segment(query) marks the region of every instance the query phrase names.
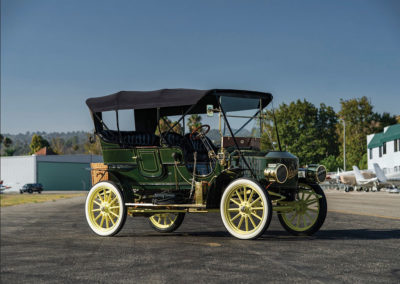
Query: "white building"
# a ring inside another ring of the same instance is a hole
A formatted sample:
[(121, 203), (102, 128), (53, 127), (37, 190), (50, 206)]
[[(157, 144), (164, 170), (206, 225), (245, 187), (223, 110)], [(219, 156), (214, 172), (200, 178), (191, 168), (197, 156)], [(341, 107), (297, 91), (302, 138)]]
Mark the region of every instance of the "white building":
[(91, 178), (89, 169), (91, 162), (102, 162), (102, 156), (88, 155), (34, 155), (30, 156), (22, 156), (0, 157), (0, 179), (4, 181), (4, 185), (11, 186), (13, 191), (18, 190), (26, 183), (39, 183), (43, 184), (44, 190), (88, 190), (91, 186)]
[(367, 136), (368, 160), (368, 169), (374, 170), (373, 163), (377, 163), (384, 171), (385, 173), (389, 174), (393, 173), (400, 172), (400, 124), (396, 124), (384, 128), (384, 132), (373, 134)]

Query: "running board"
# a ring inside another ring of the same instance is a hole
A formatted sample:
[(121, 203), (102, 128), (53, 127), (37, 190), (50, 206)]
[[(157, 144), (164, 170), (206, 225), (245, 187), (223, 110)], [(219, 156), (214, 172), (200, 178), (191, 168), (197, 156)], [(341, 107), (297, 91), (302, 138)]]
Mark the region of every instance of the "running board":
[(125, 203), (125, 206), (132, 207), (141, 207), (160, 208), (170, 207), (179, 208), (192, 208), (205, 209), (206, 207), (205, 205), (189, 204), (162, 204), (144, 203)]

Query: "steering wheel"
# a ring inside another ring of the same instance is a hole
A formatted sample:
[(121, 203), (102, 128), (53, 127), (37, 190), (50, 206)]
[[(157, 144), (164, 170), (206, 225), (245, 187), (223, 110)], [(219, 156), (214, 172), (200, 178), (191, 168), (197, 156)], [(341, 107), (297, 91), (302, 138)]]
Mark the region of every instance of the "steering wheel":
[[(201, 125), (193, 130), (190, 135), (189, 138), (193, 140), (199, 140), (201, 135), (206, 135), (210, 130), (210, 126), (206, 124), (202, 125)], [(192, 136), (196, 133), (201, 134), (194, 137)], [(204, 128), (206, 128), (205, 130), (199, 131), (200, 130)]]

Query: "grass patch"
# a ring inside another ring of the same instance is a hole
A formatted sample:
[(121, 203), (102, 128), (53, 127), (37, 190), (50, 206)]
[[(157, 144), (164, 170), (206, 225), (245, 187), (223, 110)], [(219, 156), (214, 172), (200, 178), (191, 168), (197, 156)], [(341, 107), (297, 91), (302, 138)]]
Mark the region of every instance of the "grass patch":
[(33, 194), (1, 194), (0, 197), (0, 205), (1, 207), (10, 206), (21, 204), (32, 203), (37, 203), (51, 201), (55, 202), (55, 201), (59, 199), (70, 198), (77, 196), (84, 196), (85, 194), (86, 193), (54, 194), (48, 194), (44, 193), (40, 194), (35, 193)]

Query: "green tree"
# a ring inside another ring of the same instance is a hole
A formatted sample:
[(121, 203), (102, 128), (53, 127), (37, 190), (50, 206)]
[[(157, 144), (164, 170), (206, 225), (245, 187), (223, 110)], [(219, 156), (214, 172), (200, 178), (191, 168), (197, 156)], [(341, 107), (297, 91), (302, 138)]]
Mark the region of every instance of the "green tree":
[(201, 122), (202, 118), (201, 116), (197, 114), (194, 114), (190, 116), (188, 120), (187, 125), (190, 131), (192, 131), (203, 124)]
[(8, 148), (9, 147), (13, 144), (13, 142), (10, 138), (6, 137), (3, 139), (3, 143), (4, 147)]
[(7, 156), (13, 156), (17, 149), (15, 148), (8, 148), (4, 150), (4, 155)]
[(88, 154), (97, 155), (101, 155), (101, 146), (99, 138), (95, 135), (93, 136), (94, 138), (93, 144), (90, 140), (91, 140), (91, 135), (89, 134), (87, 134), (87, 140), (84, 144), (85, 153)]
[(358, 165), (359, 169), (364, 170), (362, 169), (367, 169), (368, 167), (368, 157), (367, 153), (364, 153), (362, 156), (360, 161)]
[(72, 153), (77, 151), (80, 149), (79, 144), (79, 139), (76, 135), (66, 140), (64, 144), (63, 151), (65, 153)]
[[(345, 121), (346, 131), (346, 170), (351, 169), (353, 165), (359, 165), (363, 156), (367, 151), (366, 135), (373, 133), (376, 128), (376, 124), (374, 122), (377, 117), (373, 112), (373, 108), (366, 96), (365, 97), (347, 100), (341, 100), (341, 109), (338, 114), (341, 119)], [(343, 156), (343, 144), (344, 132), (343, 123), (339, 123), (338, 127), (340, 146), (340, 156)]]
[[(167, 117), (163, 117), (159, 122), (159, 129), (157, 126), (156, 130), (156, 134), (159, 135), (160, 135), (160, 129), (162, 134), (163, 133), (169, 131), (171, 125), (172, 126), (177, 122), (173, 122)], [(181, 134), (183, 134), (182, 129), (180, 122), (173, 127), (172, 131)]]
[[(281, 142), (283, 148), (297, 156), (300, 161), (300, 165), (304, 165), (314, 163), (318, 163), (322, 160), (330, 155), (337, 155), (338, 151), (337, 135), (335, 130), (337, 122), (337, 117), (334, 111), (331, 107), (327, 107), (325, 104), (321, 104), (319, 109), (309, 102), (305, 100), (298, 100), (287, 105), (285, 104), (280, 105), (275, 111), (275, 115)], [(263, 125), (263, 133), (261, 139), (261, 143), (262, 149), (271, 149), (272, 144), (277, 143), (277, 139), (273, 121), (273, 116), (271, 111), (267, 111), (265, 123)], [(271, 136), (272, 143), (269, 138)]]
[(10, 146), (14, 144), (13, 142), (9, 137), (5, 137), (1, 135), (0, 140), (1, 142), (4, 147), (3, 150), (0, 143), (1, 154), (2, 154), (5, 156), (13, 156), (16, 151), (16, 148)]
[(29, 153), (30, 155), (35, 153), (39, 150), (44, 147), (50, 147), (50, 145), (48, 141), (41, 136), (36, 134), (33, 134), (31, 142), (29, 146), (30, 147), (30, 151)]
[(51, 147), (56, 154), (61, 155), (65, 153), (65, 143), (64, 139), (57, 137), (58, 138), (53, 138), (51, 143)]
[(329, 156), (320, 161), (319, 163), (325, 166), (329, 172), (333, 172), (337, 171), (338, 168), (342, 168), (343, 166), (343, 161), (340, 157), (332, 155), (329, 155)]
[(396, 116), (390, 114), (386, 112), (382, 113), (384, 114), (374, 113), (372, 116), (371, 122), (370, 123), (371, 127), (371, 131), (374, 133), (382, 132), (386, 126), (388, 126), (393, 125), (398, 123), (397, 120)]
[(0, 135), (0, 144), (2, 144), (4, 139), (4, 137), (1, 133)]
[(319, 134), (319, 139), (316, 140), (320, 142), (320, 146), (326, 151), (323, 155), (325, 158), (331, 156), (337, 156), (339, 153), (339, 146), (338, 135), (337, 131), (338, 117), (333, 108), (322, 103), (319, 108), (317, 122), (317, 127)]

